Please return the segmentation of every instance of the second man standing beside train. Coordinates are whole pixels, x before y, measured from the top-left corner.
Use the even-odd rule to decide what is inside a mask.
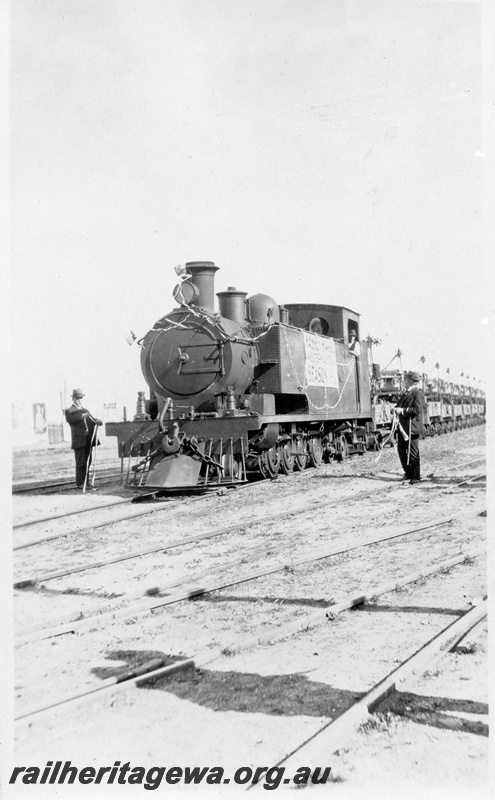
[[[404,381],[405,390],[399,399],[397,405],[394,409],[397,421],[397,443],[398,453],[404,473],[404,479],[415,485],[421,480],[420,465],[419,439],[424,430],[424,418],[426,403],[423,393],[419,386],[421,376],[415,371],[405,372]]]

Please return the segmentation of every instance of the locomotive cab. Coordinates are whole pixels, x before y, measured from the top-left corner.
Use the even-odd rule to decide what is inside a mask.
[[[330,305],[296,303],[298,304],[283,304],[289,313],[289,325],[341,341],[348,341],[352,330],[356,331],[356,338],[360,341],[359,315],[346,307]]]

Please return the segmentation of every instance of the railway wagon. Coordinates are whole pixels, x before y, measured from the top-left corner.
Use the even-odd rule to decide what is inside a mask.
[[[428,406],[428,424],[425,431],[425,435],[433,435],[452,431],[483,423],[485,416],[485,398],[482,390],[437,379],[430,380],[425,374],[423,379],[424,391]]]
[[[422,387],[426,402],[424,418],[424,436],[432,436],[484,423],[485,419],[485,396],[482,390],[466,386],[460,386],[435,379],[430,379],[426,373],[422,375]],[[392,410],[403,391],[403,376],[399,370],[380,371],[378,365],[373,365],[372,390],[372,398],[373,416],[377,435],[384,435],[392,424]]]
[[[218,267],[212,262],[189,262],[173,295],[178,306],[157,321],[140,342],[142,372],[151,391],[151,400],[146,401],[142,392],[134,421],[106,424],[106,434],[117,436],[120,457],[127,463],[127,480],[134,485],[158,488],[182,488],[246,482],[249,471],[257,471],[269,478],[333,458],[340,459],[378,445],[371,402],[368,344],[360,341],[360,315],[344,306],[299,303],[280,305],[264,293],[250,296],[232,286],[217,294],[219,310],[215,310],[214,280]]]

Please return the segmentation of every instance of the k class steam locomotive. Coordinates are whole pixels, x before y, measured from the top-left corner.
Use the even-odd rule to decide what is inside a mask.
[[[342,306],[302,303],[278,305],[274,299],[261,293],[250,297],[233,287],[218,293],[219,311],[214,310],[214,280],[218,267],[212,262],[188,262],[173,295],[178,306],[159,320],[141,341],[141,367],[150,391],[150,399],[140,392],[135,420],[106,425],[106,435],[116,435],[123,467],[127,462],[127,481],[133,485],[156,489],[203,487],[244,483],[252,471],[269,478],[318,465],[333,458],[341,460],[352,454],[379,448],[388,424],[393,396],[375,388],[382,381],[377,364],[370,373],[368,342],[360,340],[360,315]]]

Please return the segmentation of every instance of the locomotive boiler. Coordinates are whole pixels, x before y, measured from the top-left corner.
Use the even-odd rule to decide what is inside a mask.
[[[249,472],[256,471],[269,478],[333,458],[343,459],[350,453],[361,453],[378,443],[372,416],[367,342],[361,341],[359,349],[351,350],[350,343],[359,340],[360,315],[342,306],[297,303],[278,305],[274,299],[261,293],[250,297],[233,287],[217,293],[218,312],[215,308],[215,263],[206,261],[187,263],[181,281],[173,292],[177,307],[158,320],[141,341],[141,370],[150,389],[150,400],[141,403],[134,421],[106,424],[106,434],[118,436],[119,454],[127,464],[128,483],[160,489],[216,486],[246,482]]]

